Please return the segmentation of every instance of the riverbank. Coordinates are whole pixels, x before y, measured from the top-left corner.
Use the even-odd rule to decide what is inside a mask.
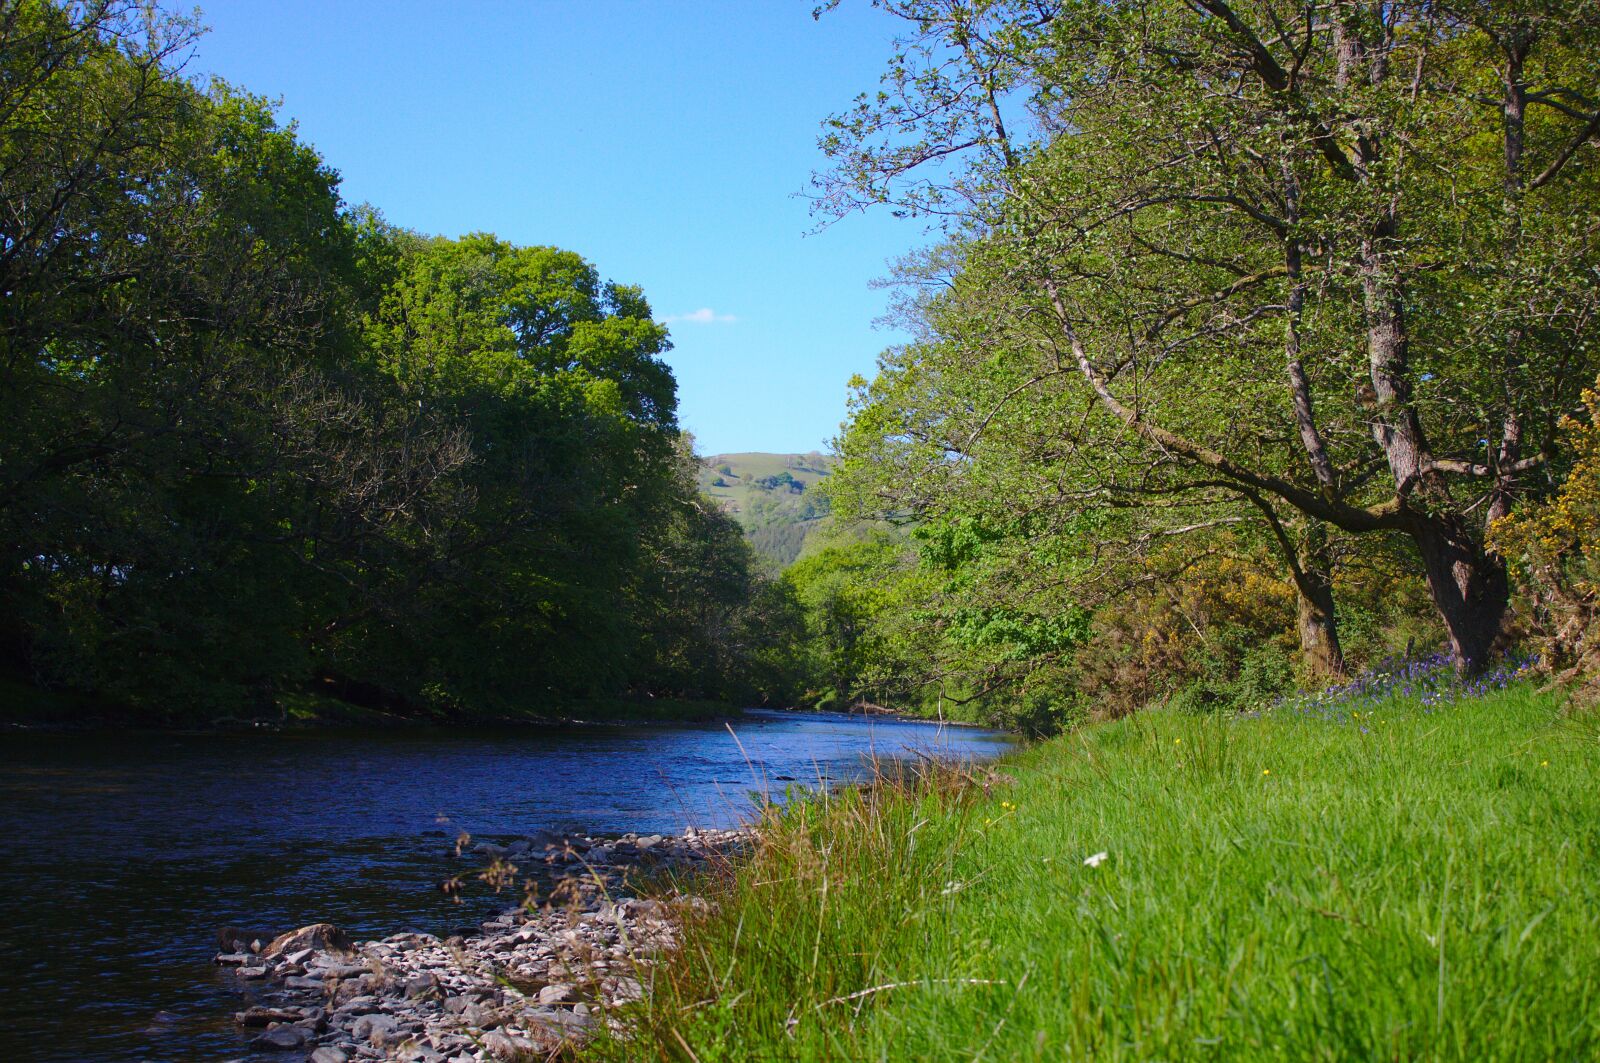
[[[659,969],[627,1040],[598,1040],[589,1053],[610,1060],[877,1059],[1579,1059],[1600,1053],[1600,727],[1595,714],[1565,716],[1561,699],[1524,685],[1442,705],[1406,697],[1255,718],[1200,717],[1152,712],[1035,745],[985,770],[931,773],[916,785],[883,785],[794,806],[764,825],[761,846],[733,877],[712,889],[713,913],[687,921],[682,952]]]
[[[460,855],[467,864],[459,880],[538,888],[517,908],[443,939],[431,934],[405,933],[356,944],[332,924],[316,924],[274,937],[231,929],[220,932],[217,963],[254,991],[234,1018],[255,1051],[296,1053],[314,1063],[344,1063],[365,1058],[430,1063],[553,1058],[590,1039],[619,1009],[640,1000],[656,959],[677,949],[677,929],[691,913],[706,909],[704,899],[675,891],[672,883],[726,868],[753,841],[747,830],[690,831],[678,836],[628,834],[617,838],[546,835],[501,843],[462,843]],[[635,879],[653,882],[652,898],[636,898]]]
[[[404,712],[363,705],[323,695],[293,694],[284,696],[281,711],[267,717],[228,716],[200,722],[171,718],[105,703],[87,694],[42,689],[11,678],[0,677],[0,731],[83,732],[122,730],[225,733],[248,732],[301,732],[343,728],[534,727],[704,722],[738,718],[744,710],[732,704],[713,700],[661,697],[615,697],[571,699],[499,713],[462,716],[418,711]]]
[[[864,778],[863,757],[915,751],[954,758],[990,758],[1010,745],[1002,735],[843,716],[754,710],[731,722],[633,726],[310,730],[291,733],[13,733],[0,739],[0,836],[10,840],[0,864],[0,916],[10,946],[0,981],[10,1020],[0,1026],[0,1058],[60,1063],[233,1058],[245,1049],[231,1018],[252,983],[212,964],[215,929],[234,925],[273,933],[328,920],[358,940],[378,940],[403,931],[449,938],[516,903],[521,885],[498,896],[477,885],[455,905],[438,884],[476,866],[452,853],[460,831],[500,846],[541,829],[600,838],[731,828],[753,811],[752,793],[778,796],[793,785],[841,785]]]

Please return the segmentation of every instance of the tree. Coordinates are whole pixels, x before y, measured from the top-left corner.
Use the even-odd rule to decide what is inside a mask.
[[[1534,606],[1530,625],[1537,636],[1544,669],[1565,681],[1583,680],[1592,696],[1600,673],[1600,383],[1584,394],[1585,417],[1564,419],[1562,429],[1575,459],[1563,487],[1548,499],[1525,507],[1496,523],[1491,532],[1495,548],[1509,557],[1524,576],[1524,586]]]
[[[840,166],[823,181],[824,209],[837,213],[876,201],[960,221],[973,276],[1032,334],[1033,379],[1065,378],[1147,452],[1251,501],[1277,529],[1317,521],[1356,535],[1398,531],[1414,545],[1461,669],[1485,665],[1508,601],[1505,565],[1484,543],[1484,527],[1522,493],[1541,490],[1559,412],[1572,408],[1597,359],[1587,335],[1597,302],[1594,281],[1596,177],[1588,159],[1597,134],[1595,14],[1582,4],[1513,5],[1457,10],[1434,4],[1257,4],[1241,11],[1220,0],[1096,4],[927,2],[886,4],[915,26],[886,79],[893,91],[861,102],[823,141]],[[1033,141],[1013,136],[1018,117],[1032,119]]]
[[[0,438],[0,541],[7,659],[44,682],[68,682],[134,705],[215,712],[272,703],[273,691],[304,676],[307,650],[302,633],[340,592],[337,572],[420,502],[461,461],[460,437],[414,410],[380,412],[381,400],[350,373],[352,247],[331,171],[257,100],[219,85],[203,92],[165,68],[191,37],[190,26],[139,5],[12,3],[4,9],[3,188],[0,327],[0,390],[9,416]]]
[[[145,3],[0,0],[0,454],[0,670],[94,694],[108,711],[130,707],[152,716],[270,715],[313,693],[410,713],[506,713],[562,698],[635,690],[733,691],[741,669],[773,671],[750,648],[778,607],[743,608],[759,591],[732,525],[697,500],[676,421],[675,381],[661,356],[671,344],[639,289],[606,282],[575,252],[510,244],[483,233],[448,241],[395,230],[371,210],[344,207],[335,174],[263,101],[217,83],[203,90],[175,68],[195,29]]]

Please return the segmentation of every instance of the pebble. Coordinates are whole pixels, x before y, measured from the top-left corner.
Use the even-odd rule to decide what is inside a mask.
[[[602,1021],[620,1030],[611,1010],[644,998],[640,977],[658,954],[676,947],[677,923],[684,913],[704,913],[710,903],[691,894],[650,900],[632,896],[629,875],[636,867],[698,869],[714,858],[743,852],[753,841],[751,832],[688,830],[681,836],[564,837],[545,832],[505,843],[481,842],[461,856],[481,867],[484,857],[512,862],[521,878],[531,872],[548,886],[542,905],[508,911],[442,940],[426,934],[401,934],[355,944],[334,925],[321,922],[277,937],[226,930],[218,938],[224,949],[214,960],[247,980],[266,980],[271,1007],[256,1006],[234,1015],[239,1026],[264,1030],[253,1046],[309,1051],[308,1063],[350,1063],[377,1059],[417,1063],[472,1063],[554,1057],[582,1042]]]
[[[299,1050],[305,1045],[307,1038],[306,1032],[298,1027],[291,1025],[273,1027],[252,1040],[251,1045],[255,1047],[277,1050]]]
[[[576,988],[569,984],[554,984],[546,986],[539,991],[537,999],[541,1005],[574,1002],[578,1000]]]
[[[265,1027],[272,1023],[291,1023],[297,1021],[303,1016],[298,1010],[264,1007],[250,1007],[244,1011],[236,1013],[234,1017],[236,1024],[247,1027]]]

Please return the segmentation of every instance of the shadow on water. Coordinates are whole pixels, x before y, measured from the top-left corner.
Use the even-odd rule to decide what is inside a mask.
[[[215,929],[227,925],[279,930],[327,919],[364,938],[411,930],[446,934],[508,903],[488,896],[453,906],[436,885],[463,866],[449,853],[458,830],[484,837],[525,835],[543,829],[599,833],[656,832],[731,825],[750,811],[749,793],[859,778],[866,755],[893,757],[911,748],[945,757],[984,759],[1005,749],[1005,736],[977,730],[862,717],[756,711],[735,724],[541,730],[373,731],[279,735],[8,735],[0,738],[0,1016],[0,1059],[116,1061],[235,1058],[245,1050],[230,1018],[244,994],[232,972],[211,967]]]

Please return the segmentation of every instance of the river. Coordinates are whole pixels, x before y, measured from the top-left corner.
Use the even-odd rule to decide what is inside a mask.
[[[505,730],[396,730],[227,735],[12,734],[0,737],[0,1060],[62,1061],[223,1060],[248,1055],[230,1017],[242,999],[237,979],[209,964],[222,925],[282,930],[326,919],[363,938],[414,929],[444,935],[507,902],[486,896],[453,906],[436,885],[461,866],[448,853],[459,830],[488,839],[548,830],[600,833],[657,832],[733,825],[753,809],[750,794],[859,778],[867,755],[892,757],[913,749],[948,758],[984,759],[1005,749],[1006,736],[974,729],[830,714],[753,711],[731,724]]]

